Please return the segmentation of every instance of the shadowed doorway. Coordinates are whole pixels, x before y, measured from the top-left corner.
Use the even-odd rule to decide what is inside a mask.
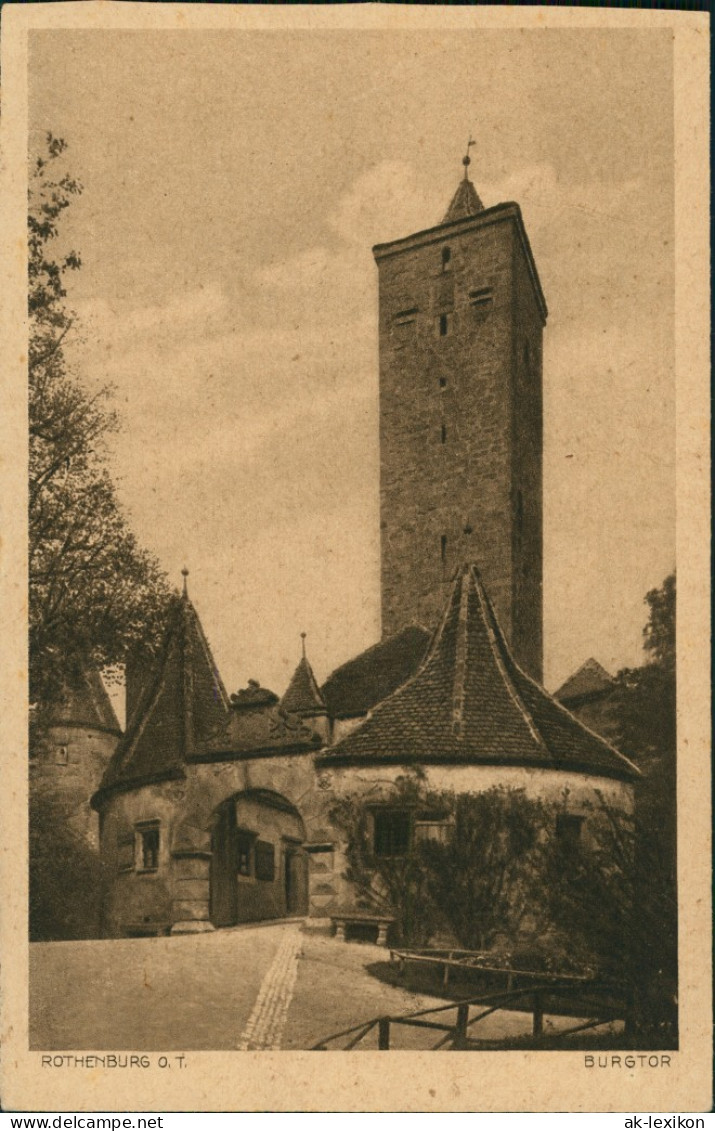
[[[235,795],[221,803],[214,813],[210,878],[210,916],[215,927],[223,927],[248,922],[306,914],[308,909],[308,887],[306,858],[304,849],[305,829],[299,813],[285,797],[267,790],[252,790]]]

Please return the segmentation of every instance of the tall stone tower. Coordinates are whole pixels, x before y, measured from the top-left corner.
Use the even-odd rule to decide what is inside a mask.
[[[385,637],[416,621],[433,628],[455,569],[465,560],[476,562],[517,662],[538,681],[542,679],[542,335],[548,312],[519,207],[512,202],[485,209],[468,175],[469,156],[464,159],[464,175],[441,225],[373,248],[379,274],[382,630]]]

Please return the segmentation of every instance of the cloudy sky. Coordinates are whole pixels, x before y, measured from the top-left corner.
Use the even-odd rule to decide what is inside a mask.
[[[190,589],[229,691],[254,677],[281,693],[299,656],[302,629],[318,679],[379,636],[376,274],[370,246],[439,223],[459,179],[466,139],[473,132],[472,176],[486,206],[515,199],[522,208],[549,307],[544,353],[545,681],[553,689],[591,654],[611,670],[640,661],[645,592],[674,566],[674,460],[672,40],[669,31],[539,29],[464,31],[42,31],[30,38],[30,141],[37,145],[46,129],[68,141],[67,165],[85,189],[66,216],[65,237],[83,256],[69,295],[84,330],[71,346],[73,361],[91,387],[112,382],[124,427],[111,452],[121,494],[137,533],[175,581],[186,562]]]

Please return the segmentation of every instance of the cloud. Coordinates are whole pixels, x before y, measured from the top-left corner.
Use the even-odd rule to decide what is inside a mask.
[[[630,224],[637,215],[639,203],[645,193],[642,181],[631,179],[618,182],[593,179],[587,182],[566,181],[559,177],[552,163],[525,165],[498,181],[480,181],[478,191],[486,207],[509,201],[518,201],[524,214],[527,228],[538,230],[546,225],[552,226],[564,223],[564,212],[581,213],[599,223],[614,222]]]
[[[361,174],[350,189],[341,197],[335,210],[328,219],[329,226],[347,243],[367,249],[378,242],[387,242],[411,232],[428,228],[439,221],[439,217],[434,215],[434,198],[420,182],[414,169],[409,163],[401,161],[383,161]]]
[[[283,291],[290,291],[298,287],[318,288],[325,284],[326,277],[334,267],[335,256],[330,254],[325,247],[312,247],[285,260],[270,265],[259,270],[255,278],[259,285]]]
[[[149,338],[164,338],[168,336],[177,339],[207,331],[224,317],[228,307],[228,297],[218,283],[210,282],[191,290],[186,290],[170,296],[162,303],[146,306],[140,306],[127,302],[112,306],[105,300],[91,300],[77,304],[77,312],[83,332],[107,346]]]

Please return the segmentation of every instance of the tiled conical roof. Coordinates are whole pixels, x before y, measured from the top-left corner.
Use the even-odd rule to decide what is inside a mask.
[[[84,666],[72,677],[67,680],[61,698],[49,708],[49,725],[77,726],[108,731],[121,735],[121,729],[110,699],[98,671],[88,666]]]
[[[475,566],[465,565],[454,579],[444,615],[416,675],[376,707],[358,727],[321,758],[322,763],[462,763],[505,764],[587,772],[626,780],[637,776],[638,770],[612,747],[587,729],[517,666],[508,649]]]
[[[303,654],[281,701],[282,710],[304,717],[323,715],[327,714],[326,705],[316,681],[310,664],[305,654]]]
[[[600,694],[611,689],[613,685],[613,679],[602,665],[593,658],[589,658],[564,683],[554,694],[554,697],[560,701],[565,702]]]
[[[442,222],[449,223],[476,215],[484,210],[484,206],[481,201],[474,186],[465,173],[464,177],[461,181],[457,190],[454,195]]]
[[[169,622],[156,667],[145,688],[129,726],[106,770],[98,794],[117,788],[123,789],[136,785],[183,776],[185,759],[202,751],[211,736],[225,724],[228,713],[228,700],[196,612],[188,596],[176,597],[169,615]]]
[[[352,718],[362,715],[388,696],[415,674],[423,659],[432,635],[427,629],[417,625],[410,625],[395,634],[384,639],[333,671],[320,689],[331,718]]]

